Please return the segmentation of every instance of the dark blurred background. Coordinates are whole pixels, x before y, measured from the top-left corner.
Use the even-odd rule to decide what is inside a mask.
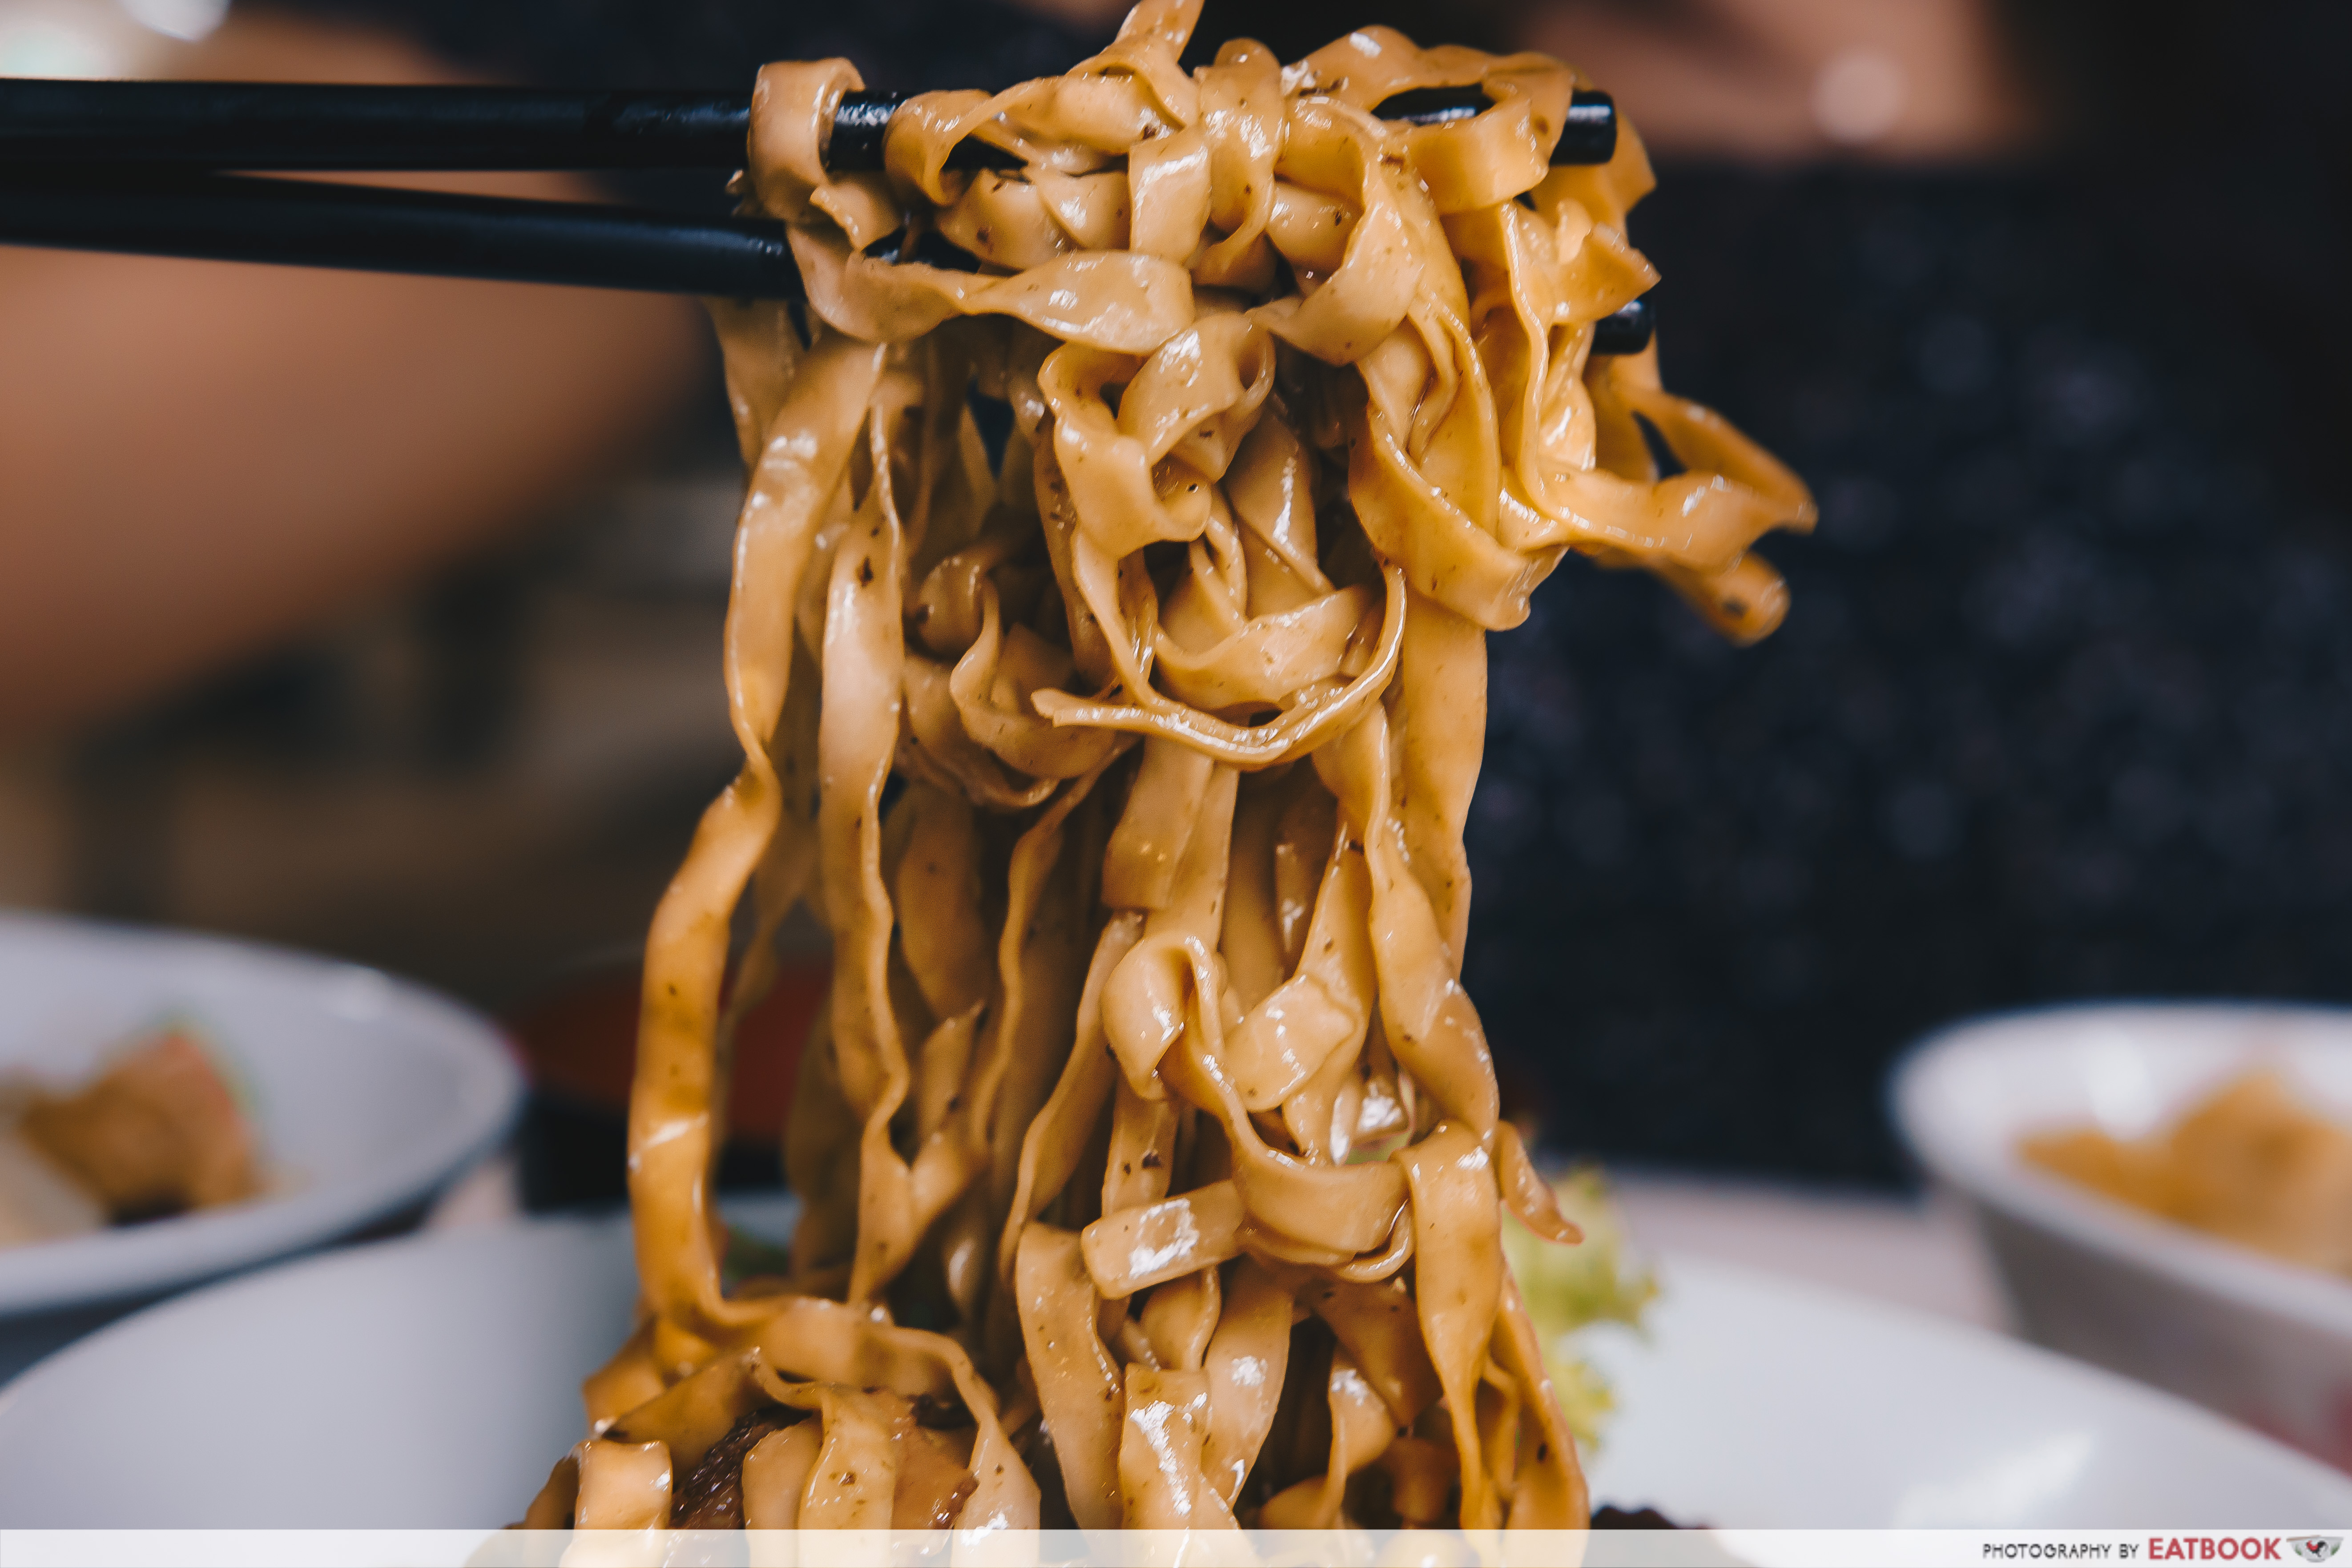
[[[1653,582],[1568,562],[1526,627],[1494,639],[1488,754],[1470,838],[1478,897],[1467,973],[1517,1098],[1561,1147],[1621,1160],[1889,1184],[1903,1177],[1878,1100],[1885,1064],[1923,1030],[1968,1013],[2094,994],[2352,997],[2352,525],[2336,476],[2345,421],[2347,6],[2268,0],[2229,7],[2105,0],[1720,0],[1250,6],[1208,0],[1199,37],[1260,36],[1290,58],[1369,20],[1437,40],[1556,52],[1614,91],[1654,150],[1662,188],[1633,216],[1633,239],[1657,265],[1665,380],[1740,424],[1808,479],[1822,505],[1817,535],[1766,542],[1795,589],[1788,624],[1759,648],[1727,647]],[[252,933],[389,964],[525,1020],[625,969],[701,806],[734,765],[716,659],[738,470],[713,357],[682,316],[614,378],[644,395],[594,427],[593,482],[531,491],[387,566],[343,573],[248,636],[199,637],[73,702],[41,700],[73,655],[0,629],[13,740],[0,754],[0,900]],[[0,0],[0,71],[218,73],[221,48],[266,32],[278,74],[369,73],[367,49],[404,49],[403,69],[568,84],[729,84],[770,58],[848,54],[877,87],[992,86],[1066,66],[1108,35],[1118,11],[1087,1],[872,0],[852,7],[718,0],[330,0],[264,9],[180,0]],[[543,1096],[536,1133],[593,1164],[613,1155],[611,1111],[578,1081]],[[22,560],[107,500],[45,513],[37,484],[0,485],[0,550]],[[0,251],[0,338],[30,319],[46,275]],[[28,353],[0,366],[0,415],[44,397]],[[718,205],[703,184],[661,180],[614,190],[635,199]],[[294,500],[288,527],[359,528],[340,508]],[[542,1187],[546,1202],[618,1184],[617,1163]],[[140,570],[136,509],[125,502],[115,573]],[[0,469],[40,457],[0,433]]]

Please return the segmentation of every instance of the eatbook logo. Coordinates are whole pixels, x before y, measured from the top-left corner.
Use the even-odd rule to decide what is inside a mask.
[[[2342,1543],[2342,1536],[2308,1536],[2293,1540],[2290,1544],[2297,1557],[2306,1563],[2318,1563],[2328,1562],[2336,1555]]]

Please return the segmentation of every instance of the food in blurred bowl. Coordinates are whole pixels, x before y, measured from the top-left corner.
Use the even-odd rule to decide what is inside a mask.
[[[2283,1259],[2341,1274],[2352,1272],[2352,1134],[2304,1107],[2280,1073],[2262,1069],[2236,1079],[2158,1133],[2124,1140],[2095,1125],[2028,1134],[2020,1148],[2029,1162],[2116,1200]]]
[[[356,965],[220,939],[0,912],[0,1079],[23,1086],[5,1113],[19,1133],[0,1160],[51,1205],[40,1227],[72,1230],[0,1249],[0,1379],[70,1338],[168,1291],[342,1237],[418,1209],[505,1133],[520,1099],[520,1074],[494,1026],[445,997]],[[196,1019],[213,1047],[209,1063],[185,1037],[155,1039],[146,1032],[168,1018]],[[98,1223],[175,1209],[142,1225]]]
[[[234,1203],[254,1194],[261,1186],[252,1130],[228,1081],[191,1029],[176,1024],[142,1036],[90,1083],[63,1094],[34,1081],[0,1084],[0,1247],[22,1245]]]
[[[2352,1174],[2336,1127],[2352,1112],[2352,1012],[2227,1005],[2071,1006],[1960,1025],[1923,1043],[1897,1070],[1892,1095],[1904,1138],[1932,1176],[1967,1202],[2000,1270],[2021,1330],[2042,1343],[2179,1392],[2352,1469],[2352,1284],[2327,1268],[2342,1254]]]

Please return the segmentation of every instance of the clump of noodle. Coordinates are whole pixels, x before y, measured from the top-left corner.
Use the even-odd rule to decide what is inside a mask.
[[[1605,168],[1549,167],[1575,78],[1549,58],[1433,48],[1370,28],[1288,67],[1242,41],[1194,73],[1178,68],[1198,0],[1144,0],[1103,56],[1003,94],[931,93],[893,120],[884,174],[835,180],[821,166],[824,128],[856,74],[844,61],[772,66],[761,75],[749,173],[758,204],[787,221],[810,297],[805,337],[782,308],[715,305],[751,481],[739,531],[725,675],[745,766],[706,816],[650,935],[629,1149],[644,1322],[588,1392],[593,1436],[534,1505],[534,1522],[662,1523],[685,1474],[752,1409],[810,1414],[761,1439],[740,1468],[751,1523],[1036,1525],[1039,1462],[1080,1526],[1329,1525],[1369,1469],[1407,1522],[1580,1526],[1583,1484],[1497,1240],[1505,1205],[1555,1240],[1574,1238],[1505,1121],[1479,1018],[1458,982],[1470,889],[1461,840],[1484,731],[1485,632],[1510,627],[1565,552],[1654,570],[1735,638],[1770,631],[1786,594],[1750,542],[1813,514],[1797,480],[1712,414],[1661,390],[1653,356],[1594,358],[1593,324],[1655,281],[1622,226],[1651,176],[1631,131]],[[806,1051],[786,1150],[804,1208],[789,1279],[724,1290],[709,1182],[731,1022],[767,985],[774,922],[805,898],[835,935],[832,1005]],[[1412,129],[1372,117],[1399,90],[1474,84],[1491,106],[1467,121]],[[981,260],[976,272],[877,259],[875,240],[931,228]],[[1016,174],[948,173],[947,152],[971,135],[1019,153]],[[1011,405],[1013,435],[992,468],[968,408],[971,392]],[[761,927],[728,993],[730,921],[749,886]],[[1639,421],[1648,420],[1685,467],[1661,479]]]

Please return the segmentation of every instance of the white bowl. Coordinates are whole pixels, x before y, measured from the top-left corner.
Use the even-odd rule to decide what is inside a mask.
[[[0,1250],[0,1378],[75,1334],[159,1294],[349,1235],[419,1205],[502,1137],[520,1103],[521,1078],[495,1026],[451,1000],[367,968],[225,940],[23,914],[0,914],[0,1070],[71,1085],[93,1075],[110,1048],[165,1018],[184,1017],[199,1027],[250,1095],[258,1139],[274,1180],[266,1194],[245,1203],[121,1229]]]
[[[2027,1164],[2017,1152],[2020,1137],[2035,1131],[2093,1123],[2121,1138],[2139,1135],[2168,1121],[2233,1076],[2264,1063],[2282,1068],[2322,1111],[2352,1124],[2352,1010],[2232,1005],[2085,1005],[2013,1015],[1960,1026],[1925,1041],[1896,1070],[1892,1097],[1899,1128],[1926,1170],[1969,1205],[1999,1266],[2021,1329],[2041,1343],[2169,1389],[2352,1469],[2352,1281],[2272,1259],[2257,1252],[2148,1215]]]
[[[515,1519],[583,1427],[578,1380],[609,1356],[630,1323],[635,1280],[625,1222],[567,1220],[418,1237],[307,1260],[159,1305],[68,1347],[0,1392],[0,1517],[16,1528],[491,1528]],[[2234,1527],[2255,1520],[2352,1519],[2352,1480],[2168,1397],[2007,1340],[1714,1264],[1668,1256],[1650,1342],[1622,1334],[1598,1347],[1622,1404],[1593,1472],[1595,1495],[1718,1526],[1827,1528],[1894,1526]],[[200,1413],[201,1442],[124,1440],[139,1413]]]

